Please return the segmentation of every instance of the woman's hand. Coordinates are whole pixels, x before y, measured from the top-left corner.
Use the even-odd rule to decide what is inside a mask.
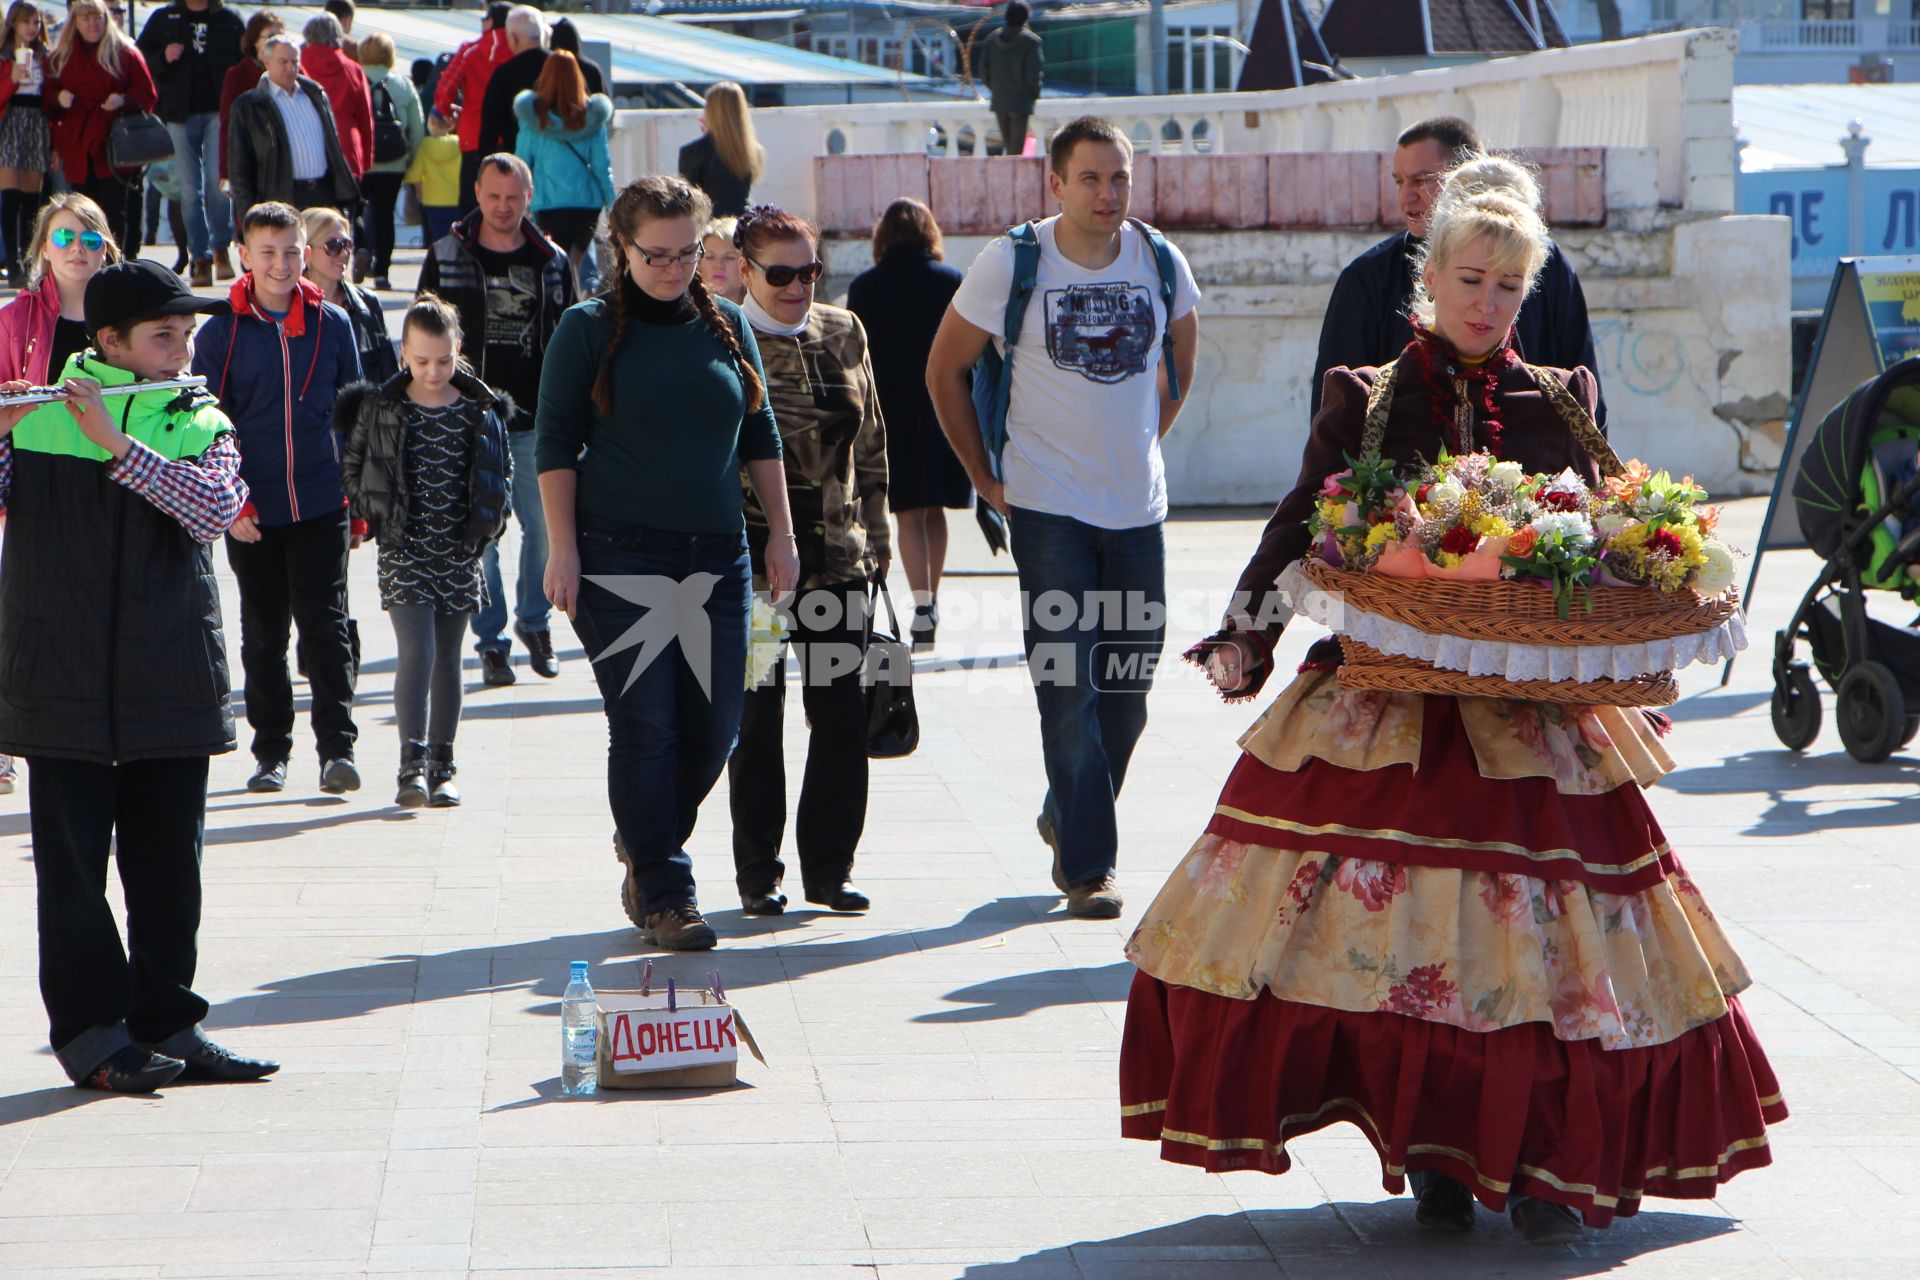
[[[1234,694],[1250,686],[1253,669],[1260,663],[1251,642],[1243,636],[1230,636],[1216,646],[1208,655],[1206,669],[1209,677],[1222,694]]]
[[[796,544],[792,536],[775,534],[769,541],[765,553],[765,566],[771,600],[776,605],[791,595],[797,586],[799,567]]]
[[[30,68],[15,61],[11,69],[11,79],[17,85],[24,85],[31,79],[31,73]]]
[[[56,98],[60,107],[64,109],[70,109],[75,105],[76,99],[72,91],[62,89]]]
[[[580,559],[577,547],[563,547],[555,545],[550,550],[543,580],[544,591],[553,607],[565,613],[570,620],[575,617],[579,599],[581,574]]]
[[[118,111],[124,106],[127,100],[125,94],[115,93],[108,96],[102,104],[101,110],[109,113]]]

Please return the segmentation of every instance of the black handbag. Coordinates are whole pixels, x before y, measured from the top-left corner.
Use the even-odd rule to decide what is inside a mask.
[[[920,732],[912,688],[912,653],[910,645],[902,641],[897,615],[884,583],[874,583],[869,592],[869,638],[862,678],[866,699],[868,756],[877,759],[905,757],[917,748]],[[877,627],[873,606],[876,594],[885,603],[892,633],[884,632]]]
[[[112,122],[108,138],[108,157],[110,166],[117,170],[129,170],[171,159],[175,153],[172,139],[166,125],[155,115],[145,112],[122,114]]]

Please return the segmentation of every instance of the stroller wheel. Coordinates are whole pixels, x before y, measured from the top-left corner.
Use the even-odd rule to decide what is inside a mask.
[[[1848,752],[1862,763],[1877,763],[1885,760],[1899,747],[1906,730],[1906,710],[1901,689],[1892,672],[1882,664],[1868,659],[1849,669],[1840,682],[1836,707],[1836,716],[1841,737]]]
[[[1920,736],[1920,714],[1910,713],[1906,716],[1906,723],[1900,746],[1904,747],[1912,743],[1916,736]]]
[[[1800,751],[1811,745],[1820,732],[1822,714],[1820,698],[1810,671],[1804,663],[1795,663],[1787,669],[1784,680],[1776,682],[1771,705],[1773,727],[1781,743],[1791,750]]]

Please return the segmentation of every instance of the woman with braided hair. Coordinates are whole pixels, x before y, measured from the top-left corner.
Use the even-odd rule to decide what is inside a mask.
[[[771,530],[765,558],[768,587],[776,601],[792,592],[798,571],[779,437],[753,332],[733,303],[711,297],[696,274],[710,201],[678,177],[652,176],[627,184],[609,210],[609,234],[621,271],[602,295],[568,309],[554,332],[542,372],[536,423],[536,459],[550,537],[545,587],[552,604],[568,614],[594,663],[609,723],[608,785],[617,854],[625,865],[622,906],[650,944],[672,950],[711,949],[715,934],[699,910],[687,844],[701,803],[719,777],[739,728],[744,692],[751,585],[740,478],[743,468]]]
[[[1418,1225],[1438,1231],[1473,1231],[1476,1201],[1507,1214],[1528,1243],[1559,1246],[1640,1209],[1643,1197],[1712,1198],[1729,1177],[1769,1162],[1767,1127],[1787,1116],[1778,1085],[1738,999],[1752,980],[1640,794],[1674,765],[1643,715],[1632,709],[1353,688],[1338,680],[1339,644],[1324,640],[1253,728],[1204,832],[1146,912],[1126,949],[1136,965],[1119,1067],[1123,1133],[1159,1143],[1162,1158],[1208,1169],[1288,1170],[1287,1140],[1344,1121],[1358,1126],[1377,1150],[1387,1191],[1413,1187]],[[1503,158],[1477,158],[1454,170],[1437,201],[1416,276],[1413,342],[1386,368],[1331,369],[1294,491],[1279,504],[1239,584],[1227,625],[1189,652],[1230,700],[1254,697],[1274,669],[1274,646],[1288,615],[1275,580],[1309,551],[1306,518],[1325,481],[1372,446],[1407,469],[1419,459],[1484,451],[1530,472],[1572,472],[1593,486],[1614,457],[1592,420],[1597,388],[1590,371],[1528,367],[1511,347],[1514,319],[1548,252],[1532,175]]]

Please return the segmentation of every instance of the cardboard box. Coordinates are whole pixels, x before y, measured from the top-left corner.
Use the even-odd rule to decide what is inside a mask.
[[[598,1085],[604,1089],[665,1089],[735,1085],[741,1043],[764,1065],[765,1060],[737,1009],[703,989],[680,992],[677,1011],[668,1011],[666,992],[598,992],[597,1035]]]

